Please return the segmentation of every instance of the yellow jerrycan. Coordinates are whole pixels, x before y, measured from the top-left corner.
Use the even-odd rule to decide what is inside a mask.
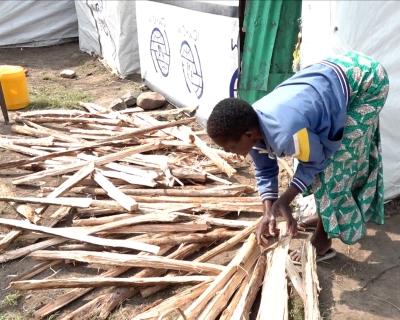
[[[19,66],[4,65],[0,65],[0,79],[5,101],[6,103],[7,110],[16,110],[24,108],[29,105],[29,97],[26,76],[23,68]]]

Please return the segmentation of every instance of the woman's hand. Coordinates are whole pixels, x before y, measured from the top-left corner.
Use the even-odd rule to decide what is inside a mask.
[[[264,215],[262,220],[259,224],[256,231],[257,243],[260,245],[264,243],[262,236],[267,229],[271,236],[275,236],[276,222],[276,218],[279,212],[283,216],[286,221],[286,227],[291,236],[295,236],[297,233],[297,221],[293,218],[292,211],[290,207],[290,204],[299,192],[295,187],[289,186],[287,190],[283,193],[281,197],[275,201],[269,200],[264,201],[263,205],[263,209]]]

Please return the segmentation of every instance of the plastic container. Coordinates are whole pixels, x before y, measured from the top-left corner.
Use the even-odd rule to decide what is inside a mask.
[[[23,68],[19,66],[0,65],[0,79],[5,100],[6,104],[7,110],[16,110],[24,108],[29,105],[29,97],[26,76]]]

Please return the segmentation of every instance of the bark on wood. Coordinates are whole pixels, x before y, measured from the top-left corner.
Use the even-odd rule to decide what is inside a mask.
[[[278,244],[275,250],[271,252],[271,260],[267,261],[268,266],[264,280],[262,291],[260,307],[256,320],[269,318],[274,319],[283,319],[285,310],[287,303],[287,293],[283,291],[285,287],[286,278],[285,271],[286,260],[288,255],[288,251],[291,238],[290,235],[286,234],[286,224],[280,226],[280,232]],[[273,296],[270,292],[274,292]]]
[[[104,246],[125,248],[149,252],[157,254],[159,250],[159,247],[139,242],[110,239],[104,239],[87,235],[79,234],[62,230],[58,230],[54,228],[50,228],[42,226],[37,226],[32,224],[28,224],[23,222],[9,219],[0,218],[0,224],[21,228],[34,231],[43,232],[48,234],[52,234],[57,236],[80,241]]]
[[[12,202],[10,202],[10,203],[16,212],[24,217],[34,224],[41,224],[42,220],[42,215],[41,217],[40,213],[36,213],[34,209],[31,207],[25,204],[19,204]]]
[[[100,173],[100,171],[96,170],[93,177],[96,182],[106,191],[109,196],[115,200],[123,207],[128,211],[131,212],[137,210],[138,206],[135,200],[125,194],[120,190],[114,186],[111,182]]]
[[[48,153],[50,152],[38,150],[32,148],[21,146],[16,145],[7,143],[0,143],[0,148],[2,148],[19,153],[28,155],[33,156],[42,156],[50,154]]]
[[[74,207],[85,208],[89,207],[92,203],[93,199],[79,198],[28,198],[8,197],[0,197],[0,201],[10,202],[23,203],[32,203],[50,205],[56,205]]]
[[[144,286],[149,285],[172,284],[207,282],[214,280],[215,276],[178,276],[176,277],[163,277],[141,278],[96,278],[77,278],[41,280],[34,280],[14,281],[10,283],[10,288],[17,290],[38,290],[47,289],[70,288],[84,288],[97,287],[120,286]]]
[[[110,216],[103,217],[97,218],[96,217],[85,219],[75,219],[71,222],[73,222],[72,226],[92,226],[103,225],[103,224],[121,220],[134,217],[142,216],[144,215],[138,214],[125,213],[123,214],[118,214]]]
[[[83,251],[70,251],[66,252],[54,251],[48,251],[45,250],[41,251],[37,251],[30,254],[32,258],[40,260],[57,259],[66,259],[75,260],[83,262],[111,265],[139,267],[145,267],[167,269],[179,270],[191,272],[198,274],[202,274],[215,275],[224,270],[224,267],[218,265],[207,263],[201,263],[185,261],[180,261],[157,256],[144,256],[125,254],[107,253],[109,252],[99,253],[96,252],[90,253]]]
[[[203,292],[185,312],[186,317],[189,319],[196,319],[198,315],[214,295],[217,291],[221,290],[226,283],[236,271],[238,267],[242,264],[242,261],[246,261],[253,251],[257,250],[257,246],[256,241],[254,234],[252,234],[241,248],[238,253],[232,261],[222,271],[209,286],[206,291]]]
[[[318,320],[322,318],[319,311],[318,297],[318,293],[320,289],[319,284],[316,268],[316,255],[315,248],[310,241],[304,241],[302,248],[302,265],[305,297],[304,310],[306,319]]]

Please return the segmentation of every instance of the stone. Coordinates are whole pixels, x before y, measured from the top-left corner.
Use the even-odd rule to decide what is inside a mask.
[[[116,98],[118,99],[115,99],[110,103],[108,108],[115,111],[118,111],[126,109],[127,107],[126,103],[120,98]]]
[[[138,96],[142,93],[139,91],[134,91],[136,90],[132,91],[131,91],[122,96],[121,98],[125,103],[127,107],[131,107],[135,105],[136,105],[137,100]]]
[[[71,79],[76,77],[76,72],[72,70],[66,69],[62,71],[61,70],[60,76],[64,78],[71,78]]]
[[[164,105],[166,100],[165,101],[165,97],[160,94],[156,92],[144,92],[139,95],[137,99],[137,105],[145,110],[150,110],[158,108]]]

